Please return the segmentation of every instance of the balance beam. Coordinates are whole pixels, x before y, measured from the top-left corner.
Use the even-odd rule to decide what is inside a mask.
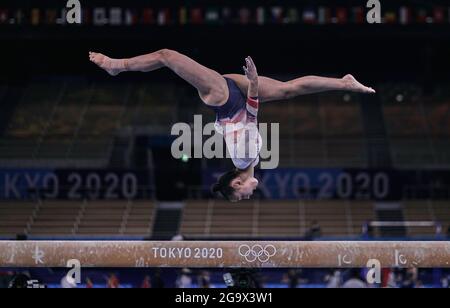
[[[371,241],[316,241],[310,242],[288,241],[0,241],[0,267],[68,267],[68,261],[74,259],[79,261],[82,267],[155,267],[226,268],[230,267],[263,268],[359,268],[366,267],[369,260],[374,259],[378,260],[382,267],[416,268],[450,268],[450,242],[440,241],[435,242]]]

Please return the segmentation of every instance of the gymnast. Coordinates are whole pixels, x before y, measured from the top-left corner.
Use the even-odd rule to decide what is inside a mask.
[[[254,169],[259,162],[259,154],[262,144],[261,137],[257,129],[257,116],[259,103],[289,99],[297,96],[334,90],[342,90],[363,93],[375,93],[375,90],[360,83],[351,75],[347,75],[342,78],[330,78],[314,76],[307,76],[284,82],[265,77],[259,76],[253,60],[248,56],[245,60],[246,64],[243,68],[245,75],[235,74],[229,74],[223,75],[198,63],[185,55],[169,49],[163,49],[149,54],[126,59],[112,59],[100,53],[89,52],[89,57],[91,61],[113,76],[126,71],[150,72],[161,68],[166,67],[197,89],[199,95],[202,101],[216,113],[216,130],[223,135],[229,152],[235,168],[221,176],[211,189],[215,193],[220,193],[223,197],[232,202],[249,199],[258,185],[258,181],[254,176]]]

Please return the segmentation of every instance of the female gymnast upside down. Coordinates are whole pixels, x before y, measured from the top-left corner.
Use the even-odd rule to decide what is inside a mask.
[[[196,88],[202,101],[216,112],[216,130],[223,135],[230,155],[236,168],[222,175],[213,187],[213,192],[220,193],[228,200],[234,202],[244,199],[249,199],[259,183],[254,176],[254,168],[259,162],[259,157],[262,141],[257,129],[257,115],[259,102],[265,102],[289,99],[301,95],[336,90],[343,90],[364,93],[375,93],[374,89],[365,86],[360,83],[351,75],[347,75],[340,79],[314,76],[307,76],[284,82],[258,75],[255,64],[250,57],[245,59],[246,65],[244,69],[245,75],[233,74],[222,75],[196,62],[190,58],[173,50],[163,49],[152,53],[127,59],[113,59],[99,53],[89,52],[89,57],[91,61],[114,76],[126,71],[133,71],[148,72],[166,67]],[[243,149],[244,155],[239,155]]]

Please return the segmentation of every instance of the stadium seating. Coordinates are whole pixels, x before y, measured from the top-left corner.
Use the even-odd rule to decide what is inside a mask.
[[[192,238],[301,238],[309,235],[314,224],[320,225],[320,236],[327,238],[342,238],[361,236],[363,226],[369,222],[377,220],[375,204],[370,201],[276,201],[250,200],[237,204],[216,200],[189,200],[184,206],[180,224],[179,233]],[[38,203],[34,202],[0,202],[0,236],[12,238],[19,234],[41,237],[64,236],[74,236],[121,237],[134,236],[151,237],[156,213],[156,202],[146,201],[43,201]],[[443,201],[411,201],[402,202],[404,220],[411,222],[434,222],[441,225],[443,234],[450,225],[450,203]],[[407,235],[413,237],[436,236],[436,226],[428,227],[407,227]],[[375,228],[375,235],[379,234]]]
[[[133,202],[121,201],[98,202],[94,201],[43,201],[38,203],[34,202],[0,202],[0,236],[14,237],[18,234],[24,234],[37,237],[41,237],[85,235],[92,236],[151,236],[154,213],[154,203],[137,201]]]
[[[33,81],[27,85],[10,119],[0,137],[0,159],[34,159],[107,160],[111,154],[115,135],[122,129],[141,127],[154,134],[169,134],[171,125],[178,121],[192,121],[194,113],[204,115],[204,123],[214,121],[213,112],[201,104],[194,90],[176,83],[108,80],[102,82],[69,77],[57,79]],[[302,96],[287,101],[262,104],[259,116],[260,123],[280,123],[280,167],[298,166],[317,167],[350,167],[363,168],[368,166],[367,139],[362,121],[359,95],[334,93],[328,93]],[[393,163],[399,167],[434,166],[450,166],[449,94],[445,91],[446,85],[437,85],[435,93],[426,95],[414,84],[393,84],[378,85],[387,135]],[[0,91],[0,100],[5,92],[4,86]]]
[[[205,202],[191,201],[186,204],[184,211],[180,230],[181,234],[195,237],[210,236],[217,237],[231,235],[237,237],[301,237],[306,236],[314,221],[320,225],[323,236],[353,236],[361,234],[362,224],[368,221],[374,220],[374,209],[370,202],[316,201],[250,201],[234,206],[222,201],[213,201]]]

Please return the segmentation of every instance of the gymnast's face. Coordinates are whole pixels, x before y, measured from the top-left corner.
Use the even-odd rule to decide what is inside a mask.
[[[245,199],[250,199],[251,196],[256,189],[258,185],[258,180],[254,177],[248,177],[244,179],[243,178],[238,176],[238,177],[233,180],[232,179],[231,186],[234,190],[234,198],[230,201],[235,202]]]

